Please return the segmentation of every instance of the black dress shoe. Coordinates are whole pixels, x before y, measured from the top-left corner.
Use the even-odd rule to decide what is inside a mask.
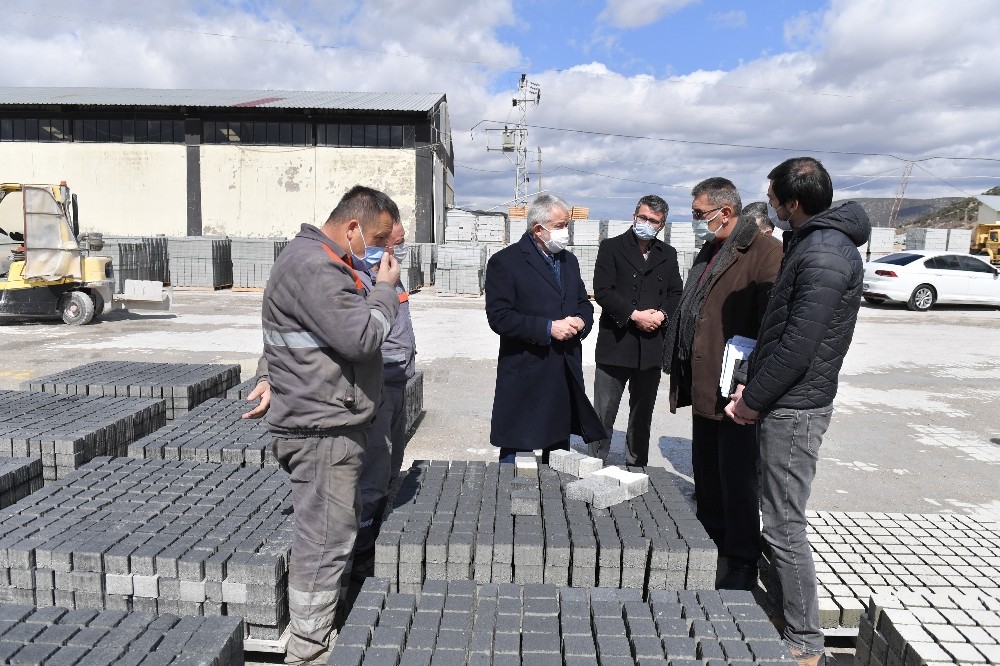
[[[735,563],[730,561],[724,573],[718,580],[716,586],[717,589],[726,589],[751,591],[757,587],[758,572],[757,567],[753,564]]]

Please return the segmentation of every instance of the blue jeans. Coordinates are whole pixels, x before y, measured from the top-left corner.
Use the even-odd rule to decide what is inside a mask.
[[[807,536],[806,507],[815,473],[822,439],[830,423],[833,406],[805,410],[776,409],[763,415],[758,423],[760,499],[763,525],[762,535],[772,550],[771,565],[764,581],[773,610],[781,609],[787,624],[783,638],[787,644],[806,654],[822,654],[824,650],[824,637],[819,620],[815,566]]]

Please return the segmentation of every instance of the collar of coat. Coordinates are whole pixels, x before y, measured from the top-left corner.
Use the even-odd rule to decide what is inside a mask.
[[[518,243],[518,246],[524,255],[526,260],[530,266],[540,274],[542,278],[552,286],[557,292],[562,293],[562,287],[557,283],[551,267],[541,255],[542,251],[538,246],[532,233],[527,230]],[[566,249],[552,255],[554,260],[560,263],[560,269],[562,270],[565,263],[565,255]]]
[[[634,228],[631,228],[622,235],[624,239],[624,256],[634,267],[642,271],[646,271],[651,269],[666,259],[663,249],[664,244],[660,239],[656,238],[652,239],[648,247],[649,251],[648,259],[643,257],[643,254],[639,245],[639,241],[634,232]]]

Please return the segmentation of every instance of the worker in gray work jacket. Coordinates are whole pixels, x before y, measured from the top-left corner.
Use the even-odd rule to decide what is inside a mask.
[[[262,323],[269,387],[267,416],[276,458],[291,477],[294,532],[288,578],[290,635],[285,662],[292,665],[310,662],[326,652],[341,591],[341,580],[355,546],[361,502],[358,484],[366,445],[366,433],[382,400],[383,372],[381,349],[397,316],[400,300],[394,288],[400,277],[399,263],[384,249],[400,214],[396,205],[385,193],[358,185],[347,192],[321,228],[306,224],[275,261],[263,298]],[[369,294],[355,269],[356,259],[381,254],[375,283]]]

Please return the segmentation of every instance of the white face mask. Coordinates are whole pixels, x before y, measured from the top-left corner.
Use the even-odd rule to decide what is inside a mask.
[[[394,256],[398,261],[402,262],[408,258],[408,246],[404,243],[399,243],[394,247],[393,252]]]
[[[566,228],[551,230],[543,226],[549,234],[549,239],[543,241],[547,249],[554,254],[563,250],[569,245],[569,231],[568,227]]]
[[[696,220],[692,220],[692,227],[697,240],[702,243],[712,241],[716,238],[716,234],[718,230],[714,231],[710,230],[708,225],[720,215],[721,211],[717,211],[711,218]]]

